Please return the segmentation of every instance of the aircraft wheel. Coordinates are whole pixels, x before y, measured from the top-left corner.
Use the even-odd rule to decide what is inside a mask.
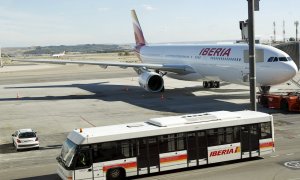
[[[207,81],[203,81],[203,86],[204,88],[208,88],[208,82]]]
[[[215,88],[219,88],[220,86],[220,85],[219,81],[213,81],[213,87]]]
[[[214,82],[213,81],[209,81],[208,83],[209,85],[208,86],[209,88],[213,88],[214,86]]]
[[[217,81],[217,88],[220,88],[220,83],[221,82]]]

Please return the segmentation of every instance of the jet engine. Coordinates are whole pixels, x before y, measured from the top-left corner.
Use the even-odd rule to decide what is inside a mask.
[[[162,76],[159,74],[154,72],[143,70],[144,71],[140,72],[139,79],[139,85],[146,90],[150,92],[160,92],[164,87],[164,82]]]

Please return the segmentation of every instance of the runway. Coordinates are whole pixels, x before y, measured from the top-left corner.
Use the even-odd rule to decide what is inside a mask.
[[[147,92],[138,86],[138,78],[132,69],[109,68],[105,70],[95,66],[88,66],[80,67],[73,65],[67,66],[49,65],[24,71],[16,70],[12,66],[10,71],[0,71],[0,136],[0,179],[58,179],[56,172],[56,158],[59,154],[62,142],[66,139],[67,133],[76,128],[98,126],[131,122],[143,121],[150,118],[191,113],[224,110],[235,111],[249,109],[249,87],[223,83],[219,89],[202,89],[202,82],[186,82],[165,78],[165,86],[166,90],[163,94]],[[275,142],[276,152],[261,158],[240,162],[225,163],[161,174],[142,177],[138,179],[174,179],[178,180],[185,179],[261,179],[295,179],[300,178],[300,168],[294,168],[288,164],[293,161],[300,161],[300,121],[299,114],[295,113],[285,114],[279,111],[267,109],[258,106],[260,111],[273,114],[275,125]],[[11,135],[15,130],[29,127],[37,131],[40,138],[41,150],[16,152],[11,143]],[[279,90],[295,88],[287,85],[282,85],[274,88]]]

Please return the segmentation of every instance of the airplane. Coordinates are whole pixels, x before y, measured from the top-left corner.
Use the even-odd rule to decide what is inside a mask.
[[[117,66],[122,68],[126,68],[130,67],[134,69],[139,77],[139,85],[146,90],[150,92],[159,92],[164,91],[164,81],[163,76],[167,76],[176,79],[190,81],[203,81],[203,88],[220,88],[220,81],[225,81],[231,83],[245,85],[249,85],[248,44],[184,44],[147,44],[134,9],[131,13],[136,44],[134,50],[141,63],[104,62],[92,61],[50,60],[18,60],[21,61],[47,63],[66,64],[70,63],[75,64],[80,64],[97,65],[103,68],[110,66]],[[271,86],[283,83],[289,80],[295,76],[298,70],[296,65],[288,54],[271,46],[255,44],[256,52],[256,82],[261,91],[268,92]]]
[[[65,51],[61,52],[63,53],[55,54],[53,54],[52,57],[60,58],[61,57],[65,55]]]

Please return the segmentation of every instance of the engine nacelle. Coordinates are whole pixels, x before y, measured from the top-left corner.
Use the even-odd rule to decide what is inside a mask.
[[[146,90],[150,92],[160,92],[164,87],[164,82],[162,76],[159,74],[154,72],[144,71],[139,75],[139,85]]]

